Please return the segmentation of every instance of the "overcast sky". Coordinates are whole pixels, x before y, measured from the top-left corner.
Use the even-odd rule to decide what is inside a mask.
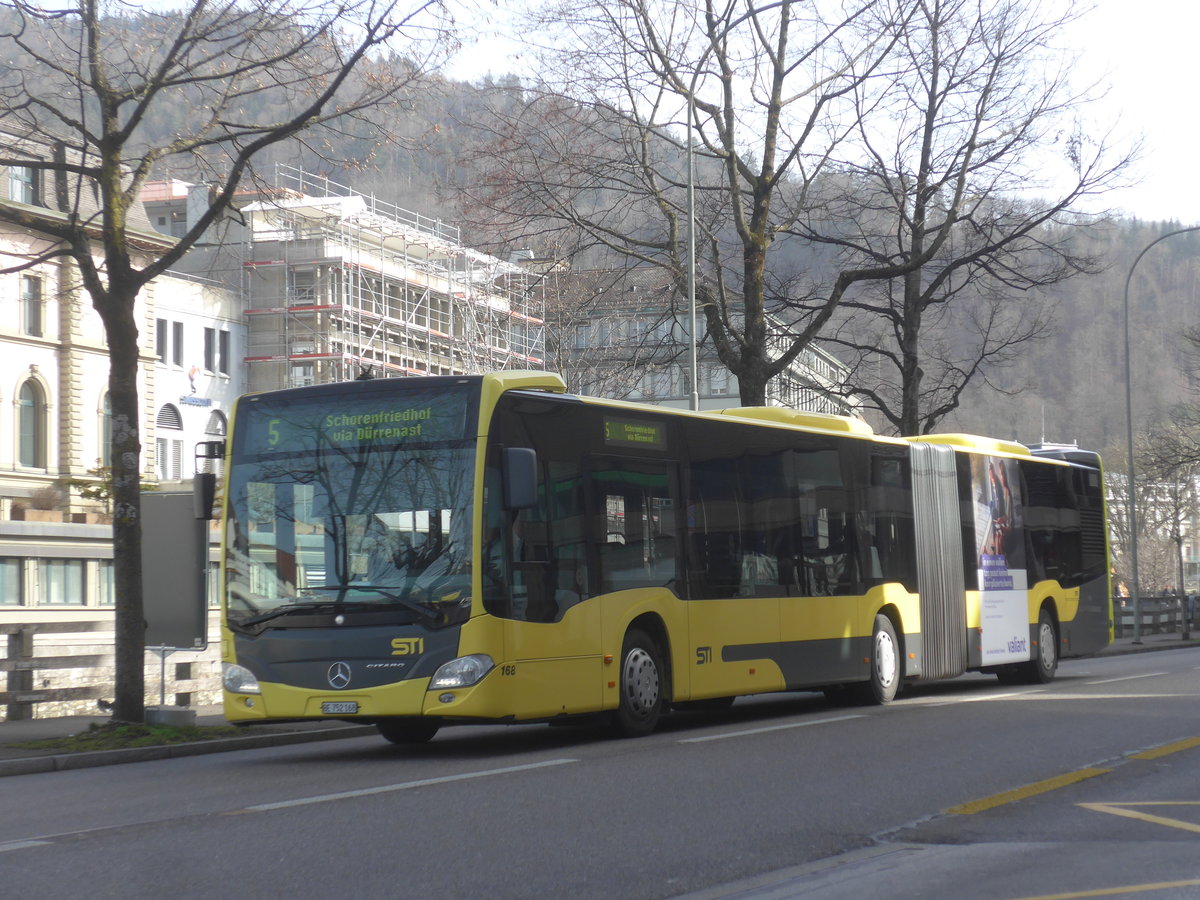
[[[1125,139],[1142,138],[1145,149],[1137,170],[1140,184],[1109,196],[1106,203],[1141,219],[1177,221],[1184,225],[1200,223],[1200,149],[1195,133],[1200,132],[1200,5],[1187,0],[1094,0],[1096,8],[1085,16],[1068,37],[1079,53],[1080,76],[1110,84],[1109,95],[1093,112],[1101,122],[1114,124]],[[473,81],[487,74],[525,73],[531,59],[505,59],[502,54],[514,45],[485,40],[467,46],[447,70],[450,77]],[[484,20],[474,33],[487,34],[487,17],[504,21],[506,10],[484,3]]]

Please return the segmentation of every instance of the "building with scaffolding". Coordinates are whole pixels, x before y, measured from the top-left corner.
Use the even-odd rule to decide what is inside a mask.
[[[368,371],[376,377],[467,374],[511,368],[543,368],[543,302],[539,278],[524,267],[463,246],[459,229],[291,167],[279,166],[274,193],[263,192],[240,209],[244,225],[241,268],[247,338],[245,361],[247,389],[254,391],[350,380]]]

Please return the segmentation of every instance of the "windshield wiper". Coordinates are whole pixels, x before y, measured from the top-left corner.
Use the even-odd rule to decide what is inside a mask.
[[[377,611],[386,608],[379,603],[365,602],[345,602],[345,595],[352,591],[368,591],[384,597],[390,606],[401,608],[415,614],[422,620],[430,624],[443,624],[442,612],[422,603],[395,593],[391,588],[364,584],[310,586],[302,589],[301,593],[338,592],[337,600],[314,600],[291,603],[250,617],[237,623],[239,627],[247,628],[293,613],[322,611],[335,612],[349,612]]]
[[[391,603],[415,613],[430,624],[442,624],[442,614],[437,610],[423,603],[393,592],[394,588],[367,584],[355,584],[346,587],[351,590],[368,591],[376,593],[385,598]]]
[[[241,621],[237,624],[243,627],[247,627],[262,623],[279,617],[297,612],[312,612],[327,608],[331,610],[344,608],[341,604],[324,600],[322,601],[315,601],[292,603],[279,607]]]

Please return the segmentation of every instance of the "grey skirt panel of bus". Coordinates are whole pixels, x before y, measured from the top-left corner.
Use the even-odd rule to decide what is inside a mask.
[[[950,447],[913,442],[910,452],[912,469],[914,517],[916,523],[917,577],[920,602],[923,657],[920,673],[921,679],[936,679],[956,676],[964,672],[967,664],[967,646],[961,522],[954,450]]]

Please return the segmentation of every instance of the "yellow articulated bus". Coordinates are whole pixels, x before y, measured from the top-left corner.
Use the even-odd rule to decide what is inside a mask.
[[[1098,456],[1070,448],[1037,453],[1015,443],[957,434],[903,440],[876,436],[860,421],[770,408],[744,408],[700,413],[568,395],[559,376],[540,372],[507,372],[471,377],[411,377],[324,385],[245,396],[236,405],[227,451],[222,574],[224,709],[234,723],[330,718],[372,723],[393,743],[426,742],[443,724],[553,721],[602,713],[620,735],[647,735],[670,708],[725,705],[741,694],[821,690],[831,697],[887,704],[904,683],[982,670],[1007,681],[1049,681],[1061,656],[1095,652],[1113,637],[1103,488]]]

